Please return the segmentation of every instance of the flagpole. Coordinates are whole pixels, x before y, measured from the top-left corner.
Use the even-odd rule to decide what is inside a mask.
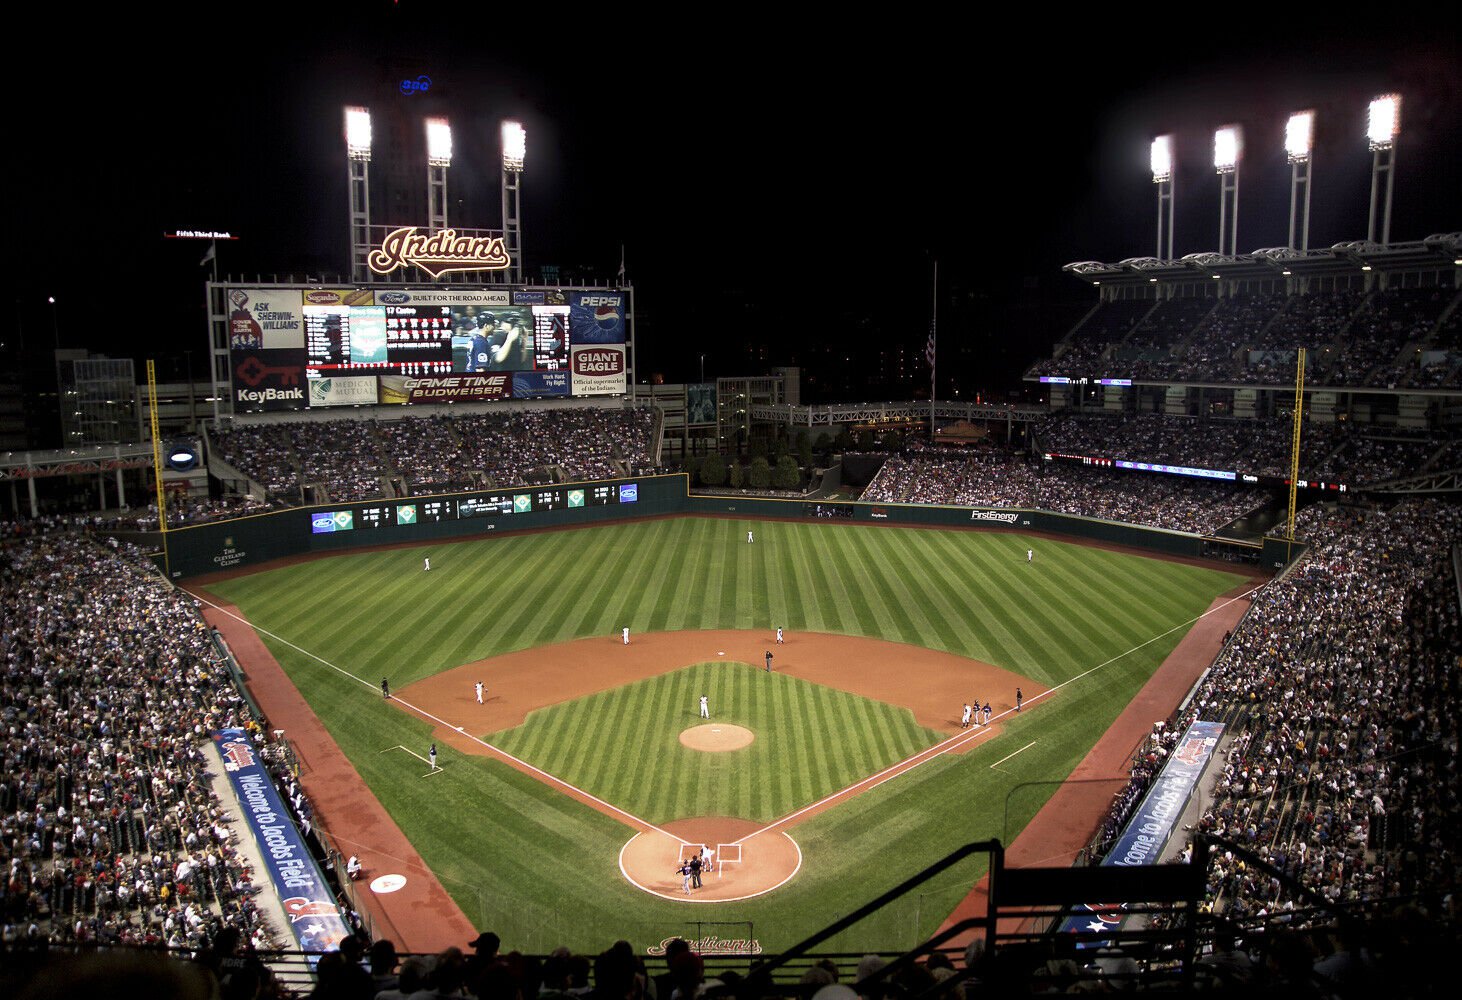
[[[933,290],[931,316],[931,325],[928,348],[928,358],[931,370],[930,417],[930,442],[934,443],[935,429],[935,418],[937,342],[937,283],[938,263],[936,258],[933,267]]]

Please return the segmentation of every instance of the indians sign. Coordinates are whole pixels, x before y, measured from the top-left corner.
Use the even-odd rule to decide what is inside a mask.
[[[414,266],[435,278],[449,272],[495,270],[507,269],[511,263],[502,238],[461,235],[449,228],[426,234],[419,232],[417,227],[403,227],[394,230],[386,236],[380,247],[371,251],[367,262],[374,273],[386,275],[402,267]]]

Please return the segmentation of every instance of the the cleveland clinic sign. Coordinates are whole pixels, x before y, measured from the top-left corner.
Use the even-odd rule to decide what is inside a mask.
[[[510,267],[511,261],[501,237],[484,237],[461,235],[449,228],[426,234],[419,232],[418,227],[400,227],[387,234],[380,247],[370,251],[367,263],[373,272],[384,276],[402,267],[416,267],[434,278],[450,272],[501,270]]]

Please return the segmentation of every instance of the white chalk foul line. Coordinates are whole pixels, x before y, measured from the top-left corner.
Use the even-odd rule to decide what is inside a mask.
[[[1032,746],[1034,746],[1037,741],[1032,741],[1032,742],[994,763],[990,766],[992,770],[1000,764],[1012,758]]]
[[[684,845],[681,838],[612,804],[605,801],[477,737],[463,733],[466,738],[478,744],[492,753],[519,766],[537,776],[546,783],[557,786],[601,806],[627,821],[629,825],[662,834]],[[194,593],[193,596],[203,603],[264,635],[268,636],[346,677],[352,679],[373,691],[378,690],[377,685],[363,679],[311,652]],[[449,729],[457,728],[431,713],[393,694],[390,699],[426,719]]]
[[[785,825],[831,801],[863,791],[871,790],[881,784],[977,739],[989,730],[988,723],[983,729],[963,731],[872,776],[825,797],[741,838],[736,843],[740,844]],[[1023,705],[1028,706],[1076,682],[1177,631],[1189,628],[1196,623],[1236,602],[1252,597],[1261,588],[1255,587],[1112,657],[1065,681],[1024,701]],[[1008,709],[995,717],[995,721],[1019,713],[1014,709]]]

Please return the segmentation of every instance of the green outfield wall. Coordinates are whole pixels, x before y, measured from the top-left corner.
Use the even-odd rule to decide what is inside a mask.
[[[1211,554],[1203,536],[1036,510],[865,502],[833,503],[739,495],[687,495],[687,476],[676,474],[591,483],[520,487],[485,492],[337,504],[284,510],[170,530],[164,539],[161,533],[138,533],[125,536],[158,551],[157,562],[172,578],[183,579],[220,571],[259,566],[277,559],[382,545],[416,545],[492,534],[555,529],[648,517],[683,514],[780,520],[831,519],[947,529],[997,529],[1039,532],[1187,557]],[[1277,554],[1274,546],[1265,546],[1264,565],[1272,565]]]

